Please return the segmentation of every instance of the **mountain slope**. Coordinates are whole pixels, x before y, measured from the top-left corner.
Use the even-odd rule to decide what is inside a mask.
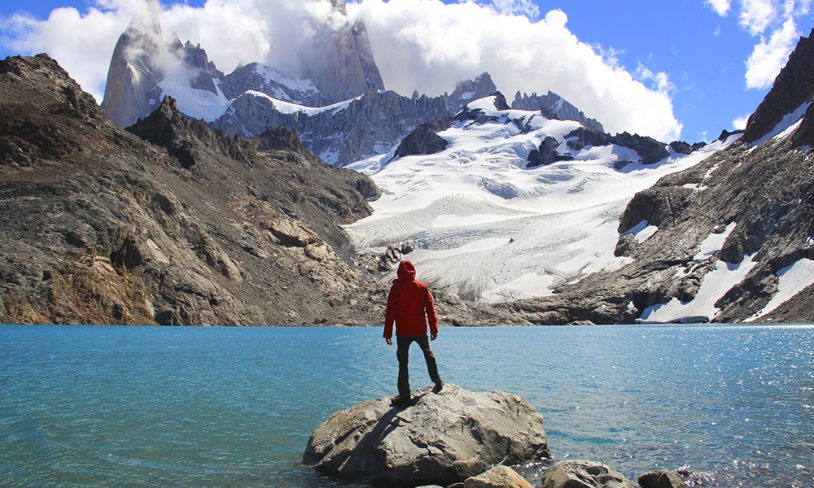
[[[700,321],[739,321],[814,322],[814,155],[811,149],[814,144],[814,113],[811,87],[814,76],[811,61],[812,37],[802,39],[767,96],[751,118],[743,138],[686,171],[664,177],[653,187],[636,194],[620,219],[617,253],[634,261],[619,270],[592,275],[575,284],[561,287],[554,297],[513,303],[508,307],[534,323],[565,323],[573,321],[604,323],[642,321],[673,322]]]
[[[0,124],[0,223],[4,244],[0,253],[0,274],[3,291],[0,301],[0,323],[37,323],[312,324],[330,318],[332,322],[371,322],[379,319],[380,305],[368,301],[352,305],[353,296],[364,293],[363,274],[339,256],[348,240],[337,224],[350,222],[370,212],[362,191],[372,195],[374,187],[364,176],[325,165],[305,150],[294,133],[275,130],[254,141],[236,141],[213,132],[206,124],[183,118],[168,98],[157,111],[132,129],[161,146],[153,145],[117,128],[55,62],[43,55],[32,58],[8,58],[0,63],[0,105],[5,116]]]

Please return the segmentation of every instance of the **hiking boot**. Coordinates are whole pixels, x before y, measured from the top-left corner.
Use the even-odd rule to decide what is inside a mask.
[[[433,388],[432,391],[437,394],[441,392],[443,388],[443,382],[437,382]]]
[[[390,405],[394,407],[398,407],[402,408],[406,407],[410,404],[411,400],[409,397],[404,398],[399,395],[396,395],[391,401]]]

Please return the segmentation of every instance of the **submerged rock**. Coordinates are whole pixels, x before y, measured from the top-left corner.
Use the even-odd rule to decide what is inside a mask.
[[[622,474],[601,463],[584,460],[576,460],[559,462],[547,470],[543,476],[541,482],[541,488],[634,488],[634,484]]]
[[[386,482],[390,485],[415,486],[425,484],[448,485],[478,475],[498,463],[517,464],[549,456],[547,438],[543,425],[543,418],[528,402],[517,396],[501,392],[473,393],[454,385],[446,385],[438,395],[427,389],[420,391],[410,406],[404,409],[390,407],[390,398],[380,398],[363,402],[349,409],[335,413],[312,433],[302,461],[324,472],[347,479]]]

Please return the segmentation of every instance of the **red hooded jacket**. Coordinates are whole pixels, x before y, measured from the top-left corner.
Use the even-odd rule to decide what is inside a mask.
[[[427,321],[428,319],[432,336],[438,334],[438,323],[433,303],[433,298],[428,286],[424,283],[415,279],[416,271],[412,262],[408,260],[400,261],[397,273],[398,279],[394,280],[388,297],[385,323],[384,338],[388,339],[392,338],[392,330],[395,322],[397,336],[406,337],[427,335]]]

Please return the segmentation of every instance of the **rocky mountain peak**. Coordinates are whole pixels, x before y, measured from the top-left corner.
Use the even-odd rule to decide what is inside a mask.
[[[130,132],[149,142],[166,148],[168,152],[178,160],[182,167],[189,169],[196,165],[204,157],[204,153],[208,150],[227,155],[237,161],[247,162],[247,157],[237,143],[233,140],[212,129],[203,121],[189,119],[178,109],[176,100],[169,96],[164,98],[158,108],[149,115],[127,129]]]
[[[365,25],[361,20],[353,24],[349,23],[336,29],[330,26],[320,26],[311,44],[300,53],[305,77],[311,80],[325,98],[325,103],[329,104],[350,99],[370,90],[384,90],[384,84],[373,54]],[[336,9],[346,16],[344,2],[333,2]]]
[[[161,94],[160,83],[163,76],[155,61],[164,47],[163,37],[157,15],[149,15],[149,10],[145,14],[133,19],[128,28],[120,37],[114,49],[108,73],[102,108],[118,126],[126,127],[148,113],[154,108],[150,102],[159,100]]]
[[[753,114],[749,118],[743,138],[745,142],[754,142],[768,133],[788,114],[793,112],[804,103],[814,99],[814,28],[808,37],[801,37],[795,49],[791,54],[787,63],[776,78],[772,88]]]
[[[474,100],[480,99],[491,95],[497,91],[497,88],[488,72],[483,72],[474,79],[462,81],[457,83],[455,89],[449,97],[448,103],[450,111],[455,113],[462,109],[465,105]]]

